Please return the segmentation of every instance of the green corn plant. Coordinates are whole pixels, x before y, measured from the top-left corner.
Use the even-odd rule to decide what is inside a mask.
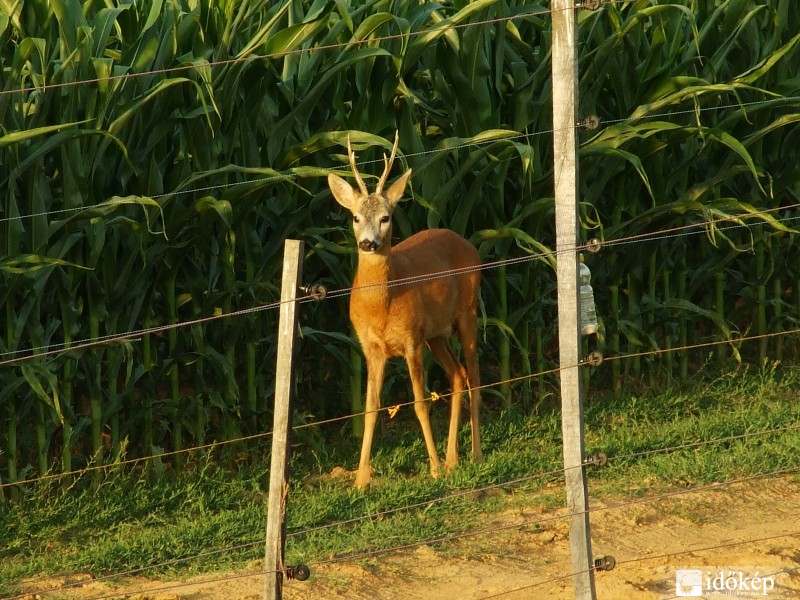
[[[587,18],[583,24],[591,49],[582,58],[586,65],[582,77],[585,105],[602,116],[609,105],[617,107],[608,117],[629,115],[633,120],[617,129],[614,124],[583,144],[582,156],[587,165],[603,155],[605,172],[598,174],[597,192],[591,193],[592,201],[613,224],[610,234],[633,233],[647,221],[654,231],[659,227],[650,219],[658,213],[662,228],[685,223],[693,210],[686,203],[670,204],[668,198],[687,198],[710,219],[745,217],[748,222],[760,220],[759,207],[769,206],[778,192],[764,173],[783,169],[767,158],[759,141],[766,135],[781,138],[794,118],[790,107],[797,102],[781,98],[781,94],[796,95],[796,84],[786,72],[788,58],[797,52],[797,38],[789,25],[796,13],[784,2],[769,7],[748,2],[715,4],[699,1],[690,8],[673,4],[617,6]],[[719,300],[734,283],[718,274],[713,295],[702,298],[698,286],[704,284],[691,273],[694,266],[687,262],[687,268],[670,269],[678,285],[664,285],[665,294],[673,289],[685,308],[675,315],[680,319],[678,345],[689,344],[690,321],[711,323],[724,338],[729,330],[726,305]],[[630,187],[616,197],[635,201],[617,200],[616,206],[603,207],[600,191],[612,184],[615,171],[608,168],[610,159],[633,168],[640,180],[637,190],[635,177],[618,179],[617,185]],[[698,109],[715,106],[714,98],[730,98],[731,109],[697,114],[692,121],[662,120],[665,112],[692,104]],[[739,102],[756,98],[769,100],[753,107],[754,118]],[[659,258],[649,257],[648,279],[657,276]],[[773,21],[780,23],[773,35],[763,38],[764,24]],[[764,224],[776,233],[784,229],[775,218]],[[621,308],[615,282],[610,292],[616,309]],[[681,355],[681,375],[688,375],[688,355]],[[607,279],[612,282],[620,280],[617,274],[630,271],[628,265]],[[712,263],[701,266],[713,270],[721,268]],[[713,320],[707,311],[716,304]],[[695,58],[700,55],[712,57],[702,62]],[[753,189],[752,193],[738,194],[740,189]],[[646,22],[651,28],[646,32],[640,27]],[[602,102],[606,93],[613,103]],[[618,334],[611,331],[612,345]],[[749,52],[735,51],[744,46]]]
[[[307,241],[306,276],[345,289],[352,269],[347,229],[324,184],[324,175],[348,164],[341,150],[350,134],[363,162],[379,161],[399,129],[401,157],[414,171],[409,201],[397,212],[396,232],[403,237],[426,227],[448,226],[473,239],[487,262],[528,255],[537,259],[485,270],[482,297],[486,319],[481,361],[496,383],[556,366],[554,304],[550,63],[551,32],[544,6],[513,0],[444,4],[381,0],[351,5],[314,0],[240,3],[130,2],[81,4],[76,0],[0,4],[0,158],[1,220],[0,297],[5,307],[2,353],[77,342],[270,304],[278,298],[282,245],[287,236]],[[797,203],[799,173],[786,159],[796,145],[800,85],[795,72],[800,16],[793,1],[697,0],[690,3],[612,3],[580,14],[580,115],[597,114],[604,125],[581,135],[581,196],[586,228],[609,240],[711,221],[723,223],[700,234],[609,247],[591,260],[593,280],[605,337],[598,342],[615,354],[671,348],[703,340],[732,341],[737,330],[773,332],[796,320],[800,304],[784,301],[788,281],[799,297],[798,265],[778,258],[796,250],[796,230],[765,210]],[[270,422],[276,311],[263,310],[233,319],[219,319],[46,359],[32,358],[27,380],[19,367],[0,367],[6,423],[0,442],[5,451],[0,476],[10,481],[53,466],[69,471],[88,462],[117,458],[124,447],[135,456],[266,430]],[[363,373],[342,298],[303,307],[304,362],[296,378],[300,412],[320,418],[360,412]],[[611,362],[611,385],[619,389],[627,375],[654,384],[660,375],[685,377],[700,354],[685,352],[678,357]],[[500,407],[537,405],[522,382],[487,397]],[[59,465],[42,463],[43,441],[57,440]],[[342,373],[347,389],[330,393],[331,373]],[[533,390],[541,399],[550,393],[542,378]],[[36,290],[37,303],[25,304],[29,290]],[[770,341],[764,351],[787,352]],[[724,351],[738,359],[732,342]]]

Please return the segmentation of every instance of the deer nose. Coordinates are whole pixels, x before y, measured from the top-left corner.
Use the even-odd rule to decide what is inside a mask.
[[[373,240],[363,240],[359,242],[359,248],[363,251],[376,251],[378,248],[378,244]]]

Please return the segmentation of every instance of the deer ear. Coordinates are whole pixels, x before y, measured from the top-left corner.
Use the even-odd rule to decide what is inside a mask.
[[[412,169],[408,169],[405,173],[398,178],[389,188],[386,192],[385,195],[390,204],[395,205],[402,197],[409,179],[412,173]]]
[[[354,203],[355,191],[350,184],[340,177],[331,173],[328,176],[328,185],[335,199],[338,203],[352,212]]]

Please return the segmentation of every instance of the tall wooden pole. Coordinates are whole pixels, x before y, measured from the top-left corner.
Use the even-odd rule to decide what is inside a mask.
[[[553,36],[552,55],[555,197],[556,229],[560,381],[562,401],[562,427],[567,506],[570,514],[570,535],[574,592],[576,600],[595,600],[595,588],[592,561],[586,473],[583,466],[585,453],[581,380],[578,364],[580,348],[578,260],[576,248],[579,239],[578,210],[577,71],[577,53],[576,46],[577,16],[573,0],[553,0],[551,7]]]
[[[287,469],[290,456],[291,409],[293,374],[294,344],[296,336],[297,315],[295,299],[302,274],[303,241],[286,240],[285,245],[281,289],[281,302],[279,320],[273,434],[268,499],[265,557],[266,582],[264,600],[281,600],[284,571],[285,504],[287,489]]]

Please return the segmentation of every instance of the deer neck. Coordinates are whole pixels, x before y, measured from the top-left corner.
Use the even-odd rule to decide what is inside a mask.
[[[392,280],[393,270],[390,249],[387,248],[385,252],[378,252],[373,254],[359,253],[357,270],[354,282],[354,300],[366,305],[374,306],[376,310],[388,306],[390,298],[390,290],[388,283]]]

